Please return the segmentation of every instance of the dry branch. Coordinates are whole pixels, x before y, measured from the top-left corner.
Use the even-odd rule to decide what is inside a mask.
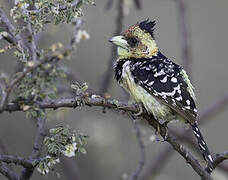
[[[171,132],[167,133],[167,128],[163,125],[160,124],[150,116],[146,114],[143,114],[143,118],[147,120],[149,124],[155,128],[159,128],[162,136],[168,143],[172,145],[172,146],[192,167],[200,176],[207,179],[211,179],[210,175],[209,175],[194,157],[190,152],[188,152],[184,146],[179,144],[174,136]],[[83,100],[87,106],[97,106],[115,109],[122,110],[129,112],[138,113],[139,109],[133,105],[128,105],[122,102],[114,100],[109,99],[105,99],[101,97],[92,95],[83,98],[85,99]],[[74,108],[78,106],[78,101],[80,101],[82,97],[73,97],[71,98],[63,98],[52,100],[50,100],[38,103],[40,107],[40,108],[45,109],[50,108],[55,109],[59,108],[64,107]],[[6,107],[5,111],[11,111],[9,112],[21,110],[20,106],[14,103],[10,103]]]
[[[10,82],[10,83],[6,89],[3,98],[2,96],[2,100],[0,108],[0,114],[3,110],[4,112],[5,106],[6,106],[8,102],[8,98],[9,98],[11,92],[15,86],[16,85],[29,73],[35,70],[42,65],[46,63],[50,62],[54,60],[58,60],[58,57],[53,56],[53,57],[48,58],[40,61],[32,67],[29,68],[23,72]]]
[[[140,158],[137,168],[134,170],[129,178],[129,180],[137,180],[139,176],[142,171],[145,164],[145,146],[142,139],[142,136],[139,126],[136,121],[134,116],[132,116],[133,124],[134,124],[134,128],[136,132],[136,136],[140,150]]]
[[[26,159],[22,157],[9,155],[0,155],[0,162],[4,162],[8,164],[13,163],[17,165],[20,165],[24,167],[29,168],[33,167],[32,163],[31,161]]]
[[[36,121],[37,121],[37,127],[35,139],[33,149],[31,154],[29,158],[31,160],[35,159],[39,159],[41,154],[44,139],[47,134],[46,119],[46,115],[44,110],[45,117],[39,116]],[[30,179],[31,176],[34,170],[35,166],[28,166],[23,169],[20,176],[20,179],[27,180],[25,179]]]

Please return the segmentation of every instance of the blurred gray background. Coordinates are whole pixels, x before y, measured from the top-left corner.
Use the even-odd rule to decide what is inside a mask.
[[[80,109],[72,109],[51,112],[49,120],[49,127],[53,127],[57,124],[68,124],[72,127],[86,133],[90,136],[87,147],[87,155],[81,155],[70,162],[70,166],[81,177],[78,179],[89,180],[93,179],[100,180],[113,180],[122,179],[123,174],[129,174],[136,168],[139,158],[139,149],[132,122],[127,117],[115,112],[108,111],[104,115],[101,108],[86,108]],[[191,35],[190,41],[192,49],[192,78],[198,100],[197,104],[200,112],[204,110],[219,98],[227,94],[228,84],[228,66],[227,49],[228,38],[227,34],[228,30],[228,0],[189,0],[185,2],[188,7],[187,16],[188,25]],[[102,83],[102,79],[107,67],[111,45],[107,40],[112,36],[115,29],[115,19],[117,15],[116,6],[116,1],[110,11],[105,11],[106,0],[96,0],[96,7],[86,6],[84,12],[85,23],[84,27],[91,35],[90,39],[79,44],[77,50],[74,54],[72,60],[66,62],[79,77],[82,81],[87,82],[91,88],[98,91]],[[182,63],[181,56],[181,38],[178,20],[177,6],[173,0],[142,0],[142,10],[137,10],[132,6],[130,13],[124,20],[124,29],[137,22],[148,18],[157,20],[155,35],[160,50],[169,58],[180,64]],[[35,126],[33,121],[26,119],[23,113],[4,113],[0,115],[0,138],[7,145],[8,153],[28,157],[32,149],[35,131]],[[214,152],[222,152],[228,150],[227,131],[228,123],[227,119],[228,115],[228,110],[224,109],[201,128],[210,149]],[[200,178],[198,176],[184,160],[180,155],[175,152],[170,160],[167,160],[165,168],[155,179],[158,180],[195,180]],[[49,26],[49,33],[42,34],[40,43],[40,47],[47,47],[53,43],[59,41],[66,43],[70,40],[72,31],[71,26],[61,25],[59,27]],[[163,148],[167,147],[167,143],[149,141],[150,136],[154,134],[153,128],[148,127],[145,123],[140,126],[143,133],[143,137],[146,143],[146,166],[155,158]],[[13,70],[16,60],[11,55],[7,54],[0,57],[0,70],[10,74]],[[125,96],[122,90],[114,80],[108,93],[112,98],[123,99]],[[35,172],[32,179],[36,180],[45,179],[58,179],[53,175],[48,175],[48,177],[44,177]],[[217,179],[222,180],[228,179],[228,175],[222,172],[216,171]],[[61,174],[61,180],[69,179],[65,172],[67,170],[62,167],[58,167]],[[6,5],[7,0],[1,0],[0,5]],[[183,128],[181,124],[176,124],[179,128]],[[6,179],[0,175],[0,180]],[[70,82],[66,85],[70,86]]]

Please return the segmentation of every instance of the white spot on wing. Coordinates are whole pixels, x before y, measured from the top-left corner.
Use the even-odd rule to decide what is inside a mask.
[[[201,148],[202,149],[205,151],[205,149],[203,145],[199,144],[199,145]]]
[[[211,155],[208,155],[208,157],[212,163],[213,160]]]
[[[148,82],[148,78],[147,80],[143,81],[143,83],[147,83]]]
[[[192,108],[189,106],[185,106],[185,108],[190,110]]]
[[[171,97],[175,95],[176,91],[179,91],[180,89],[180,85],[176,86],[178,87],[174,87],[172,92],[165,92],[157,93],[161,96],[165,96],[164,95],[168,96],[172,96]]]
[[[161,71],[155,73],[154,76],[155,77],[162,76],[160,75],[165,75],[165,73],[162,69]]]
[[[160,81],[160,82],[165,83],[167,82],[167,76],[166,76],[161,80]]]
[[[190,100],[186,100],[187,105],[190,105]]]
[[[135,63],[135,65],[140,65],[141,64],[140,60],[139,62]]]
[[[148,86],[152,86],[154,83],[154,81],[152,81],[148,83]]]
[[[181,101],[182,99],[182,97],[181,96],[174,98],[178,101]]]
[[[177,83],[177,78],[173,77],[171,79],[172,82]]]

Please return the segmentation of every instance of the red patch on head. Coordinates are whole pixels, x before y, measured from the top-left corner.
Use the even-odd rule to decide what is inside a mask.
[[[138,25],[138,22],[137,24],[130,26],[126,31],[122,33],[124,36],[131,36],[133,31],[134,31],[135,27],[139,26]]]

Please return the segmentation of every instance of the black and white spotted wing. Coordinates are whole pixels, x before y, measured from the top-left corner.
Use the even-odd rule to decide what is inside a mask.
[[[178,65],[167,59],[164,55],[159,54],[159,55],[150,59],[142,59],[132,60],[130,64],[130,69],[132,74],[134,78],[135,83],[139,84],[142,87],[154,97],[162,103],[168,105],[172,109],[180,114],[191,123],[191,124],[195,122],[197,114],[195,103],[193,98],[188,90],[189,89],[188,84],[185,80],[182,73],[182,68]]]

